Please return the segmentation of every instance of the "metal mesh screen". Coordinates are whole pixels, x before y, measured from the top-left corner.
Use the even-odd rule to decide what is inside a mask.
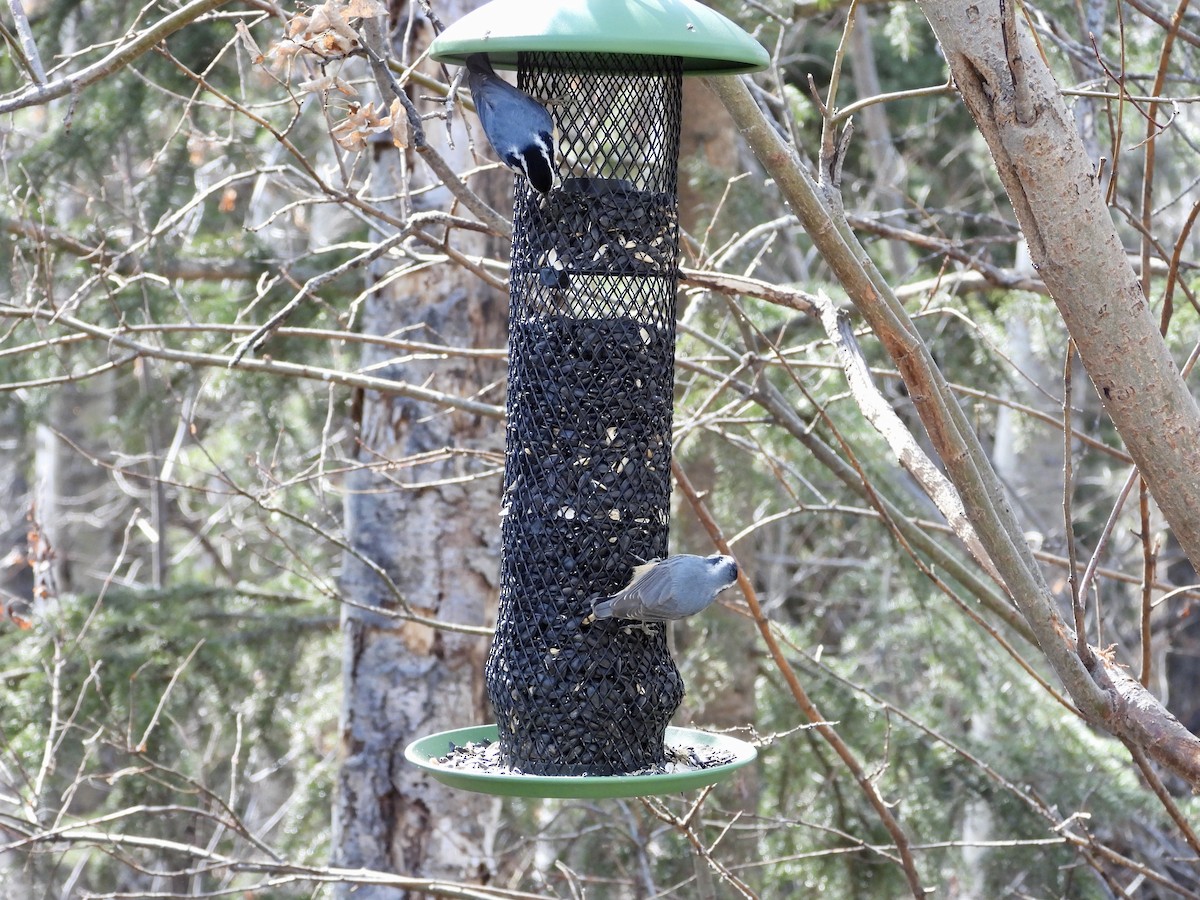
[[[517,178],[510,294],[510,360],[500,610],[486,675],[506,764],[540,775],[619,774],[663,763],[665,727],[682,699],[683,687],[660,625],[642,627],[608,619],[584,625],[593,597],[623,588],[635,564],[667,553],[677,250],[676,175],[682,78],[679,59],[576,54],[527,54],[522,59],[518,85],[550,108],[556,120],[559,186],[544,197]]]

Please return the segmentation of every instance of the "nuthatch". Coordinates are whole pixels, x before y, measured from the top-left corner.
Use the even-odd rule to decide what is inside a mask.
[[[488,141],[503,163],[526,176],[534,189],[544,194],[550,191],[553,184],[554,163],[553,123],[550,113],[534,99],[502,79],[494,71],[486,54],[477,53],[467,56],[468,82],[477,113]]]
[[[738,575],[738,565],[733,557],[717,554],[706,557],[680,553],[662,560],[653,560],[635,567],[629,584],[619,592],[594,603],[591,618],[619,618],[650,622],[660,622],[687,617],[703,610],[715,600],[718,594],[734,584]]]

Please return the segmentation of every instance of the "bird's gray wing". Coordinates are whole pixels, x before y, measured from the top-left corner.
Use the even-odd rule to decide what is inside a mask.
[[[626,618],[645,621],[663,621],[671,616],[662,614],[664,605],[672,599],[673,582],[672,575],[672,558],[656,565],[654,570],[643,577],[637,579],[612,598],[611,615],[618,618]]]
[[[490,132],[499,124],[496,118],[496,105],[487,99],[487,95],[483,88],[487,81],[485,76],[472,72],[468,75],[468,83],[471,91],[472,99],[476,108],[476,113],[484,127],[485,134],[491,142]]]

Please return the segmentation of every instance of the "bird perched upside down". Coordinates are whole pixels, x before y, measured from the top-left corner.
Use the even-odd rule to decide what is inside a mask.
[[[735,583],[738,576],[738,565],[733,557],[717,554],[706,557],[680,553],[662,560],[653,560],[635,567],[629,584],[617,593],[594,602],[592,613],[587,619],[618,618],[649,622],[660,622],[684,618],[699,612],[708,607],[720,593]]]
[[[495,73],[486,54],[477,53],[467,56],[468,82],[474,103],[485,134],[494,151],[504,164],[525,175],[534,189],[545,195],[553,186],[554,161],[553,121],[549,112],[534,99],[502,79]]]

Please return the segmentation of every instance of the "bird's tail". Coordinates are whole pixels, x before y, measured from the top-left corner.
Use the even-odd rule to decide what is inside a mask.
[[[475,53],[467,56],[465,62],[468,69],[471,73],[479,75],[489,75],[494,77],[495,73],[487,54],[481,53]]]

